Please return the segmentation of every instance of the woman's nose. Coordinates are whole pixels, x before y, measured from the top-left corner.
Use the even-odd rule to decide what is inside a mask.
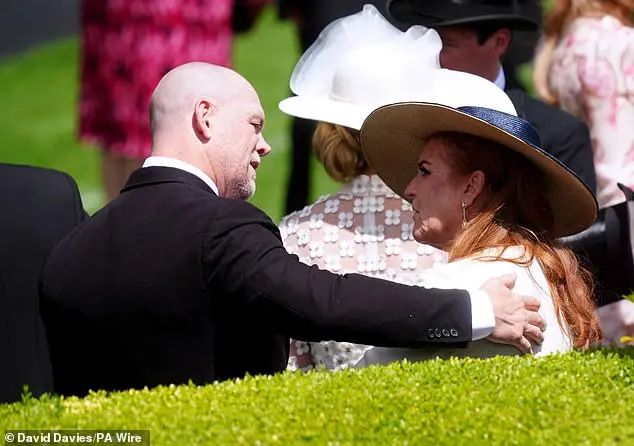
[[[409,199],[410,201],[415,197],[415,193],[414,180],[411,180],[405,189],[404,194],[405,194],[405,198]]]

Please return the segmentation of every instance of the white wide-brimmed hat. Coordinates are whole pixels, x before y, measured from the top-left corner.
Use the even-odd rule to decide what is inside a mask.
[[[365,5],[361,12],[335,21],[325,28],[310,48],[302,55],[291,76],[290,87],[295,96],[285,99],[279,104],[279,108],[287,114],[302,118],[332,123],[359,130],[365,118],[375,109],[386,104],[403,101],[420,101],[441,103],[453,107],[470,105],[481,106],[488,103],[491,93],[499,99],[499,107],[509,114],[516,114],[515,108],[506,94],[491,82],[478,76],[440,68],[439,60],[442,42],[437,32],[422,26],[414,26],[403,32],[389,23],[373,5]]]
[[[553,214],[553,226],[546,232],[553,238],[569,236],[587,229],[597,218],[598,206],[593,192],[578,176],[550,154],[541,149],[541,140],[538,132],[528,121],[498,109],[504,106],[494,97],[484,106],[466,106],[454,108],[439,103],[405,102],[385,105],[372,112],[365,121],[360,132],[361,147],[368,164],[385,183],[397,194],[409,201],[409,197],[405,196],[405,189],[418,173],[417,163],[425,140],[438,132],[458,132],[480,137],[499,144],[522,155],[526,160],[536,166],[542,174],[538,181],[544,181],[544,190]]]

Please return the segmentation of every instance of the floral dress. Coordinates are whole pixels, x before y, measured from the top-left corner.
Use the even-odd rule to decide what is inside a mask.
[[[624,196],[617,186],[617,181],[629,187],[634,187],[634,28],[625,26],[610,15],[598,18],[579,18],[572,22],[556,47],[549,74],[548,85],[563,109],[585,120],[590,128],[593,144],[595,168],[597,176],[597,197],[600,207],[608,207],[626,201]]]
[[[410,204],[396,195],[376,176],[363,175],[356,178],[335,194],[321,197],[317,202],[285,217],[279,225],[285,247],[289,253],[296,254],[303,263],[317,266],[338,274],[357,273],[407,284],[421,284],[423,279],[422,271],[435,265],[446,263],[446,253],[415,241],[412,235],[412,210]],[[328,341],[316,343],[292,340],[288,368],[292,370],[308,370],[321,367],[331,370],[352,367],[370,346],[343,342]]]
[[[176,66],[192,61],[201,61],[226,66],[230,64],[232,37],[231,23],[233,0],[83,0],[81,15],[82,35],[80,86],[79,135],[81,140],[132,158],[142,160],[149,156],[151,145],[148,113],[151,94],[164,74]]]

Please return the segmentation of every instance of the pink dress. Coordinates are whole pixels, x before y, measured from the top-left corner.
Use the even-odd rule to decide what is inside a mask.
[[[548,79],[550,87],[563,109],[585,120],[589,125],[593,142],[595,167],[597,176],[597,197],[600,207],[608,207],[622,202],[626,199],[616,185],[617,181],[629,187],[634,187],[634,28],[625,26],[610,15],[599,18],[578,18],[571,23],[556,48]]]
[[[79,135],[81,140],[141,161],[149,155],[151,145],[148,112],[150,97],[161,77],[174,67],[190,61],[203,61],[225,66],[230,64],[232,41],[231,23],[233,0],[84,0],[81,15],[82,34],[81,63],[80,115]]]

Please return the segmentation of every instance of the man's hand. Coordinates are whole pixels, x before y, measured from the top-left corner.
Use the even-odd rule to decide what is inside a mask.
[[[532,353],[531,340],[539,344],[543,341],[543,332],[546,327],[545,321],[538,313],[540,302],[537,298],[530,296],[524,296],[516,294],[511,291],[515,284],[516,276],[512,274],[490,279],[480,288],[488,294],[491,301],[495,318],[495,327],[488,339],[494,342],[513,345],[521,351],[527,353]]]

